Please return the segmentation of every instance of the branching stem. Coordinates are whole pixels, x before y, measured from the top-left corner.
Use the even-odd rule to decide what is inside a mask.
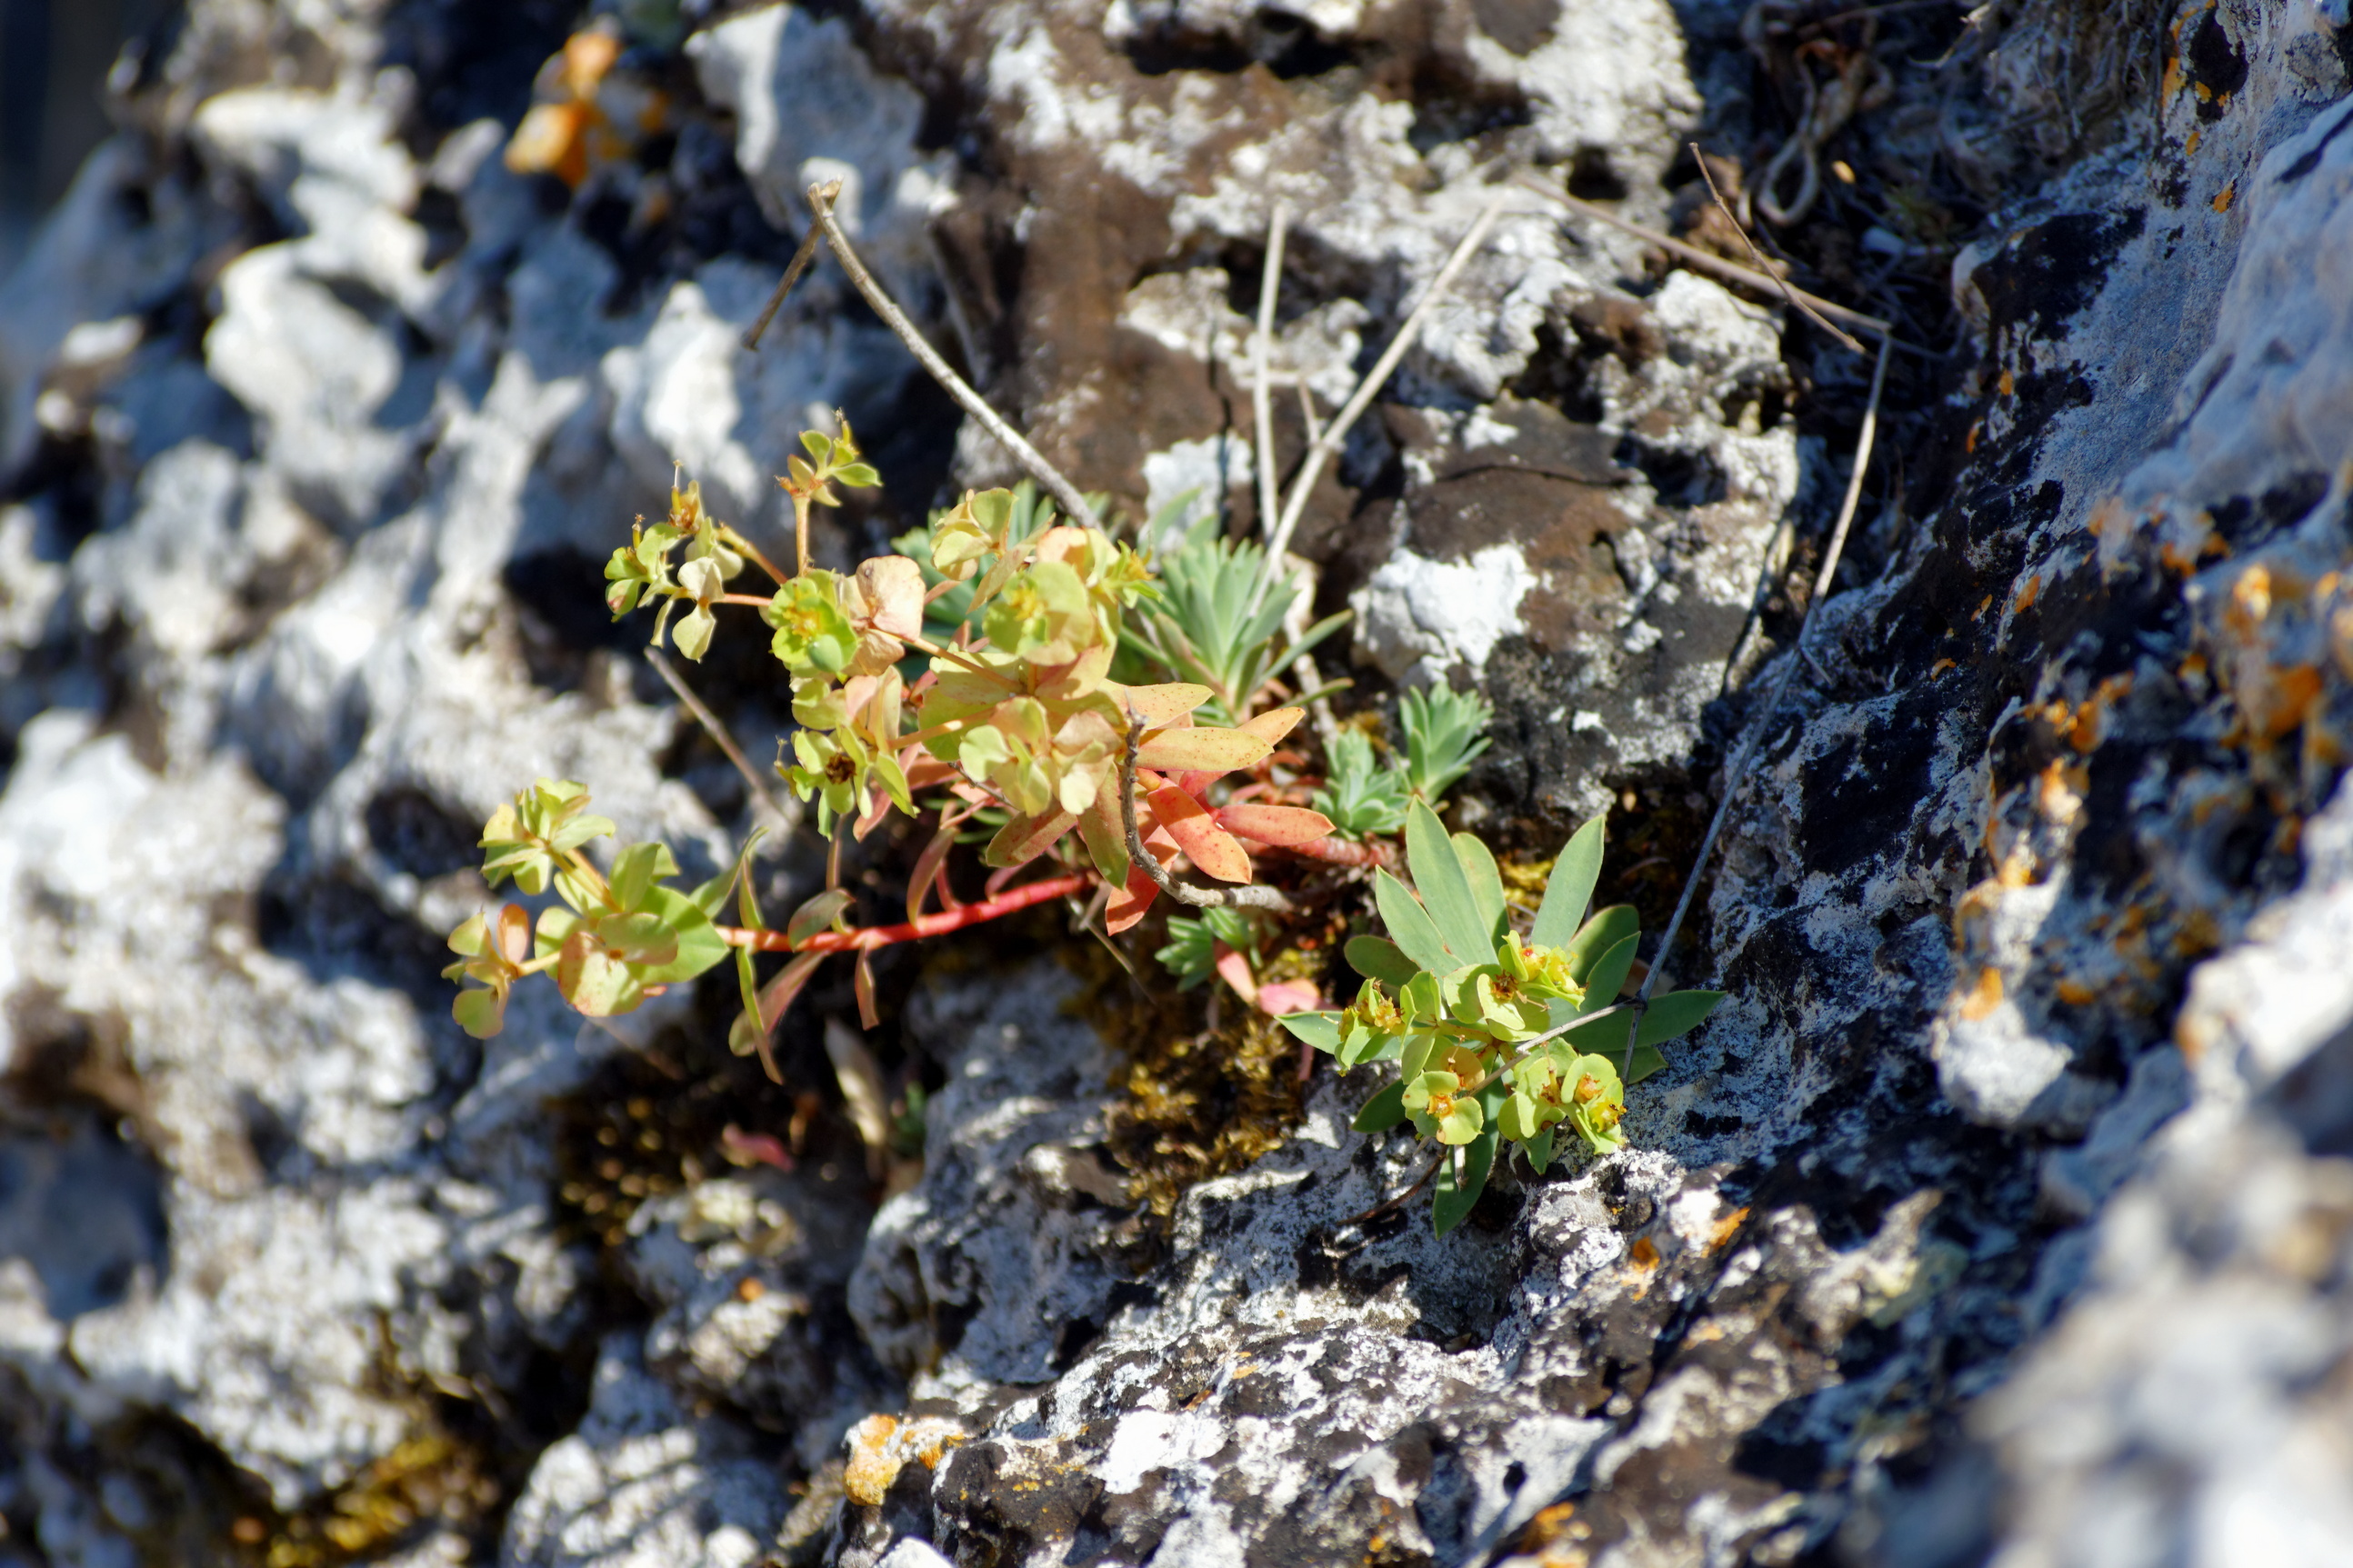
[[[794,946],[785,931],[718,925],[717,932],[727,944],[758,951],[807,953],[862,952],[902,942],[943,934],[1002,917],[1083,889],[1091,879],[1084,874],[1074,873],[1044,879],[999,894],[988,900],[889,926],[843,931],[823,931]]]
[[[1178,902],[1196,908],[1234,907],[1261,909],[1282,913],[1292,912],[1293,906],[1277,889],[1253,884],[1199,889],[1176,879],[1147,849],[1138,830],[1134,796],[1137,753],[1145,726],[1144,717],[1133,713],[1124,742],[1118,782],[1124,831],[1132,863],[1140,868],[1160,890]]]

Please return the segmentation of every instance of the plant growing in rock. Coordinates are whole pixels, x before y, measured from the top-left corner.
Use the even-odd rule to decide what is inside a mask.
[[[1284,633],[1285,622],[1307,589],[1298,579],[1271,583],[1262,548],[1248,541],[1229,542],[1219,536],[1214,512],[1193,525],[1183,544],[1162,563],[1159,601],[1125,630],[1123,637],[1131,647],[1181,679],[1206,684],[1213,694],[1203,707],[1215,722],[1233,723],[1246,718],[1266,701],[1278,671],[1289,667],[1340,628],[1349,617],[1345,610],[1319,621],[1293,639]],[[1308,702],[1321,692],[1307,692],[1296,700]]]
[[[1584,918],[1600,868],[1603,826],[1598,818],[1574,834],[1554,865],[1539,910],[1525,934],[1513,927],[1493,855],[1471,834],[1448,835],[1428,805],[1416,801],[1407,813],[1406,837],[1412,890],[1385,869],[1375,873],[1376,900],[1389,937],[1356,936],[1345,947],[1347,963],[1366,978],[1349,1007],[1283,1017],[1285,1027],[1345,1068],[1394,1059],[1399,1076],[1367,1102],[1353,1123],[1359,1131],[1379,1133],[1406,1121],[1441,1145],[1433,1214],[1440,1235],[1458,1225],[1482,1192],[1503,1141],[1520,1144],[1539,1173],[1550,1164],[1563,1123],[1597,1153],[1619,1147],[1626,1089],[1664,1065],[1659,1046],[1697,1026],[1724,997],[1722,992],[1677,991],[1627,1009],[1613,1005],[1634,963],[1639,926],[1631,906],[1610,906]]]
[[[1099,885],[1110,931],[1125,930],[1163,889],[1196,905],[1282,904],[1281,894],[1253,887],[1249,843],[1280,845],[1324,839],[1332,824],[1311,809],[1251,802],[1219,804],[1209,792],[1221,774],[1261,763],[1303,714],[1297,707],[1263,712],[1237,726],[1197,725],[1191,714],[1214,695],[1199,683],[1130,685],[1108,678],[1125,617],[1156,591],[1147,562],[1099,528],[1073,526],[1002,489],[967,495],[926,531],[932,574],[908,555],[876,556],[845,575],[809,563],[808,510],[879,481],[845,423],[837,436],[808,431],[783,479],[796,513],[797,569],[788,575],[703,507],[697,485],[674,489],[668,520],[638,528],[607,564],[607,603],[617,618],[655,603],[654,636],[698,662],[709,649],[722,605],[757,611],[792,690],[797,730],[776,768],[836,845],[827,886],[775,931],[763,921],[744,867],[688,894],[664,886],[677,862],[660,844],[627,845],[601,872],[585,848],[614,825],[585,815],[586,793],[579,784],[543,781],[495,816],[483,835],[485,879],[563,899],[533,922],[520,904],[467,922],[451,939],[462,960],[448,973],[480,983],[457,1000],[459,1021],[478,1037],[497,1032],[514,981],[551,972],[567,1000],[592,1017],[617,1015],[735,953],[745,1009],[733,1043],[764,1057],[774,1023],[827,953],[854,952],[862,1018],[875,1022],[870,954],[878,947],[955,930]],[[909,884],[905,924],[858,930],[846,923],[852,895],[839,885],[839,827],[862,839],[892,811],[934,814],[938,824]],[[997,872],[985,902],[958,905],[941,871],[960,828],[985,809],[1003,817],[981,858]],[[1175,882],[1160,861],[1179,855],[1233,891],[1206,892]],[[926,637],[925,607],[968,586],[954,631]],[[793,960],[765,989],[754,985],[752,953],[786,952]],[[776,584],[766,596],[730,589],[754,565]],[[1044,859],[1059,872],[1007,889],[1012,872]],[[911,685],[900,668],[912,653],[929,664]],[[732,891],[741,924],[715,923]],[[944,907],[923,913],[934,889]]]

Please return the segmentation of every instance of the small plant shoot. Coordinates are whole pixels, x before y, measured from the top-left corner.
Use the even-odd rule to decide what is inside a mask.
[[[1530,930],[1514,930],[1493,855],[1471,834],[1448,835],[1429,805],[1417,799],[1408,809],[1405,833],[1412,889],[1386,870],[1375,872],[1375,898],[1388,937],[1356,936],[1345,948],[1348,963],[1366,978],[1350,1006],[1284,1016],[1284,1027],[1346,1068],[1394,1060],[1398,1076],[1367,1102],[1353,1123],[1358,1131],[1380,1133],[1405,1122],[1441,1145],[1432,1214],[1439,1235],[1451,1231],[1480,1197],[1503,1142],[1519,1144],[1538,1173],[1549,1167],[1563,1127],[1597,1154],[1620,1146],[1626,1089],[1665,1065],[1659,1047],[1703,1023],[1724,995],[1714,991],[1674,991],[1633,1010],[1613,1005],[1633,965],[1640,931],[1632,907],[1617,904],[1585,916],[1601,867],[1603,824],[1598,817],[1573,835],[1556,862]]]

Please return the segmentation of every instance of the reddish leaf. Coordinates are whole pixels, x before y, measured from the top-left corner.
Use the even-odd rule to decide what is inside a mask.
[[[906,906],[909,921],[921,918],[923,904],[934,882],[940,877],[947,855],[955,841],[956,830],[970,815],[949,808],[943,812],[939,827],[919,858],[908,885]]]
[[[1315,985],[1310,981],[1270,982],[1259,988],[1256,1000],[1257,1005],[1269,1015],[1279,1017],[1293,1014],[1321,1010],[1326,1005]]]
[[[1245,955],[1220,942],[1213,945],[1215,971],[1244,1002],[1254,1005],[1259,1002],[1260,992]]]
[[[874,979],[871,963],[871,950],[860,952],[856,960],[853,987],[862,1027],[871,1029],[878,1026],[879,1018],[874,994]]]
[[[1204,727],[1165,730],[1144,740],[1138,750],[1138,763],[1165,771],[1223,773],[1253,764],[1269,755],[1272,746],[1261,738],[1240,731]]]
[[[1132,867],[1125,885],[1113,893],[1105,910],[1106,931],[1115,935],[1134,926],[1140,921],[1158,894],[1159,889],[1141,867]]]
[[[1124,713],[1143,717],[1148,727],[1160,727],[1178,721],[1214,694],[1208,686],[1182,683],[1126,687],[1105,681],[1103,689]]]
[[[511,902],[501,907],[495,930],[495,949],[511,963],[519,965],[529,961],[532,950],[531,916],[521,905]]]
[[[1166,788],[1154,792],[1150,801],[1163,828],[1205,875],[1229,883],[1246,883],[1251,879],[1250,859],[1238,843],[1219,826],[1199,802],[1177,788]]]
[[[1327,836],[1333,831],[1333,823],[1320,812],[1297,807],[1249,804],[1229,804],[1217,812],[1217,823],[1232,833],[1272,846],[1287,847],[1310,842]]]
[[[1288,735],[1304,715],[1305,710],[1298,707],[1287,707],[1269,710],[1245,721],[1238,727],[1240,731],[1263,740],[1271,748]]]

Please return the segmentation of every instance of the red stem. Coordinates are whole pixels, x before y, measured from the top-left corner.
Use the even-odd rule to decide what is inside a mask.
[[[1302,857],[1334,864],[1351,867],[1396,868],[1398,859],[1394,849],[1387,844],[1372,841],[1356,843],[1332,836],[1303,843],[1283,847],[1269,847]]]
[[[793,947],[783,931],[717,926],[718,933],[727,944],[768,952],[866,952],[896,943],[950,932],[1082,890],[1092,879],[1082,873],[1048,878],[1001,894],[987,900],[886,927],[868,928],[844,932],[826,930]]]

